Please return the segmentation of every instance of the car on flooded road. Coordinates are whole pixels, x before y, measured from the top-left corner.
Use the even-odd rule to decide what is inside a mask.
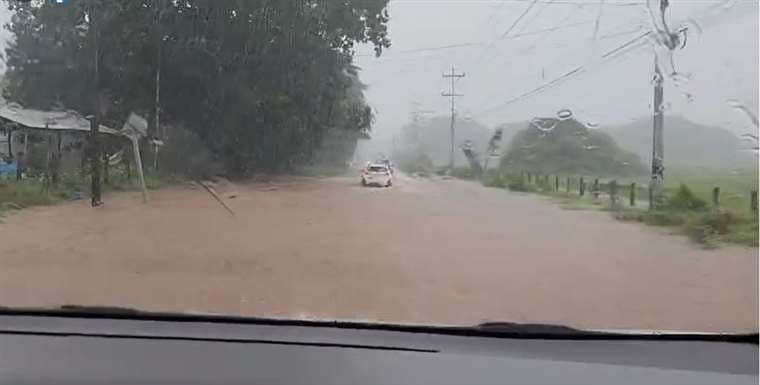
[[[370,186],[391,187],[393,182],[393,176],[390,168],[384,164],[374,163],[368,165],[362,170],[361,177],[361,182],[362,186]]]

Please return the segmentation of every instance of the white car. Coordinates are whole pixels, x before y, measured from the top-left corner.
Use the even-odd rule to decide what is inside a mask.
[[[361,179],[361,184],[364,186],[374,185],[386,187],[392,186],[392,181],[393,177],[390,169],[385,164],[369,164],[366,168],[362,170]]]

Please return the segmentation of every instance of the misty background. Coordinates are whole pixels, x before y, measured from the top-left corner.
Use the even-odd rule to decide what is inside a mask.
[[[370,158],[379,153],[391,153],[395,141],[400,141],[402,127],[410,123],[413,110],[422,111],[425,119],[448,117],[450,112],[449,98],[441,96],[451,85],[441,75],[454,67],[467,76],[457,81],[457,92],[465,95],[457,99],[457,125],[465,138],[469,125],[476,125],[482,142],[482,129],[506,125],[513,129],[534,117],[547,117],[562,109],[571,109],[576,119],[595,124],[602,130],[620,131],[620,127],[638,122],[640,127],[652,113],[653,43],[636,49],[609,62],[599,63],[599,57],[653,28],[644,0],[392,0],[389,4],[391,46],[378,59],[370,46],[357,48],[355,62],[361,69],[360,78],[368,87],[364,94],[377,115],[371,139],[360,143],[357,158]],[[670,80],[665,83],[666,116],[726,130],[738,136],[756,131],[747,117],[730,105],[729,100],[739,100],[757,115],[758,97],[758,2],[753,0],[680,0],[671,2],[667,16],[672,30],[687,24],[689,30],[685,47],[676,51],[674,61],[677,70],[690,76],[688,84],[677,89]],[[584,74],[525,98],[518,98],[578,67],[588,69]],[[642,134],[628,140],[637,143],[631,151],[645,152]],[[0,33],[0,44],[5,48],[10,35],[4,28]],[[666,124],[666,151],[675,144]],[[2,7],[0,17],[3,25],[10,20],[10,12]],[[689,128],[676,127],[678,135]],[[440,134],[448,137],[448,130]]]
[[[370,157],[379,152],[390,152],[404,125],[410,123],[413,110],[427,111],[426,118],[449,116],[450,101],[440,93],[449,91],[449,82],[441,76],[453,67],[467,76],[457,82],[457,92],[465,95],[457,99],[457,125],[461,127],[473,121],[491,128],[505,124],[525,122],[536,116],[548,117],[565,108],[572,110],[577,120],[597,124],[600,130],[616,130],[634,123],[645,124],[652,113],[653,44],[647,44],[608,62],[600,63],[598,58],[653,28],[645,1],[606,0],[503,0],[481,1],[392,0],[389,5],[392,46],[377,59],[369,48],[360,48],[356,58],[362,81],[368,85],[366,98],[377,113],[372,140],[359,144],[359,156]],[[738,100],[757,114],[758,96],[758,2],[750,0],[680,0],[671,2],[667,15],[671,30],[683,25],[689,26],[685,47],[674,52],[674,64],[679,73],[689,74],[690,80],[678,89],[669,78],[665,84],[666,117],[677,118],[679,136],[683,134],[682,119],[701,125],[721,128],[738,136],[756,131],[748,117],[730,105],[729,100]],[[576,67],[586,67],[585,73],[544,91],[510,103],[505,103],[556,79]],[[666,126],[666,153],[677,144]],[[707,137],[703,145],[708,146],[712,138]]]

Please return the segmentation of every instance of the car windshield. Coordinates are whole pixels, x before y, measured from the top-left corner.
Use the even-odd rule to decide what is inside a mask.
[[[583,329],[658,331],[758,332],[758,0],[669,1],[665,0],[284,0],[0,0],[2,63],[0,110],[0,307],[55,308],[66,305],[281,318],[463,326],[505,322],[560,325]]]

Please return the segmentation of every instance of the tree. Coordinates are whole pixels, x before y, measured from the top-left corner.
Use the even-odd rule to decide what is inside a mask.
[[[387,0],[312,0],[290,1],[266,0],[186,0],[181,2],[137,0],[73,0],[64,7],[50,3],[28,4],[8,1],[14,15],[7,27],[15,38],[6,51],[9,85],[4,92],[7,99],[35,108],[63,106],[88,113],[93,109],[86,96],[94,87],[92,78],[94,47],[90,34],[97,28],[100,62],[99,91],[109,110],[103,117],[103,124],[119,127],[131,110],[155,118],[156,73],[160,68],[161,120],[183,126],[196,134],[225,164],[227,171],[242,176],[258,170],[276,171],[309,161],[329,128],[368,133],[372,122],[372,112],[365,102],[357,68],[352,64],[354,46],[358,43],[372,43],[378,55],[390,44],[387,34]],[[88,10],[94,3],[99,11],[94,27]]]

